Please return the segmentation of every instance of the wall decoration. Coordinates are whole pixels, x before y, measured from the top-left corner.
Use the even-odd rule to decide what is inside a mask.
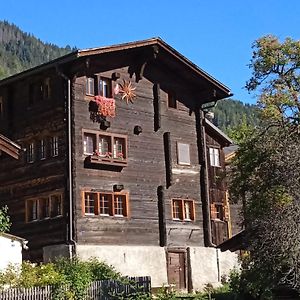
[[[119,84],[119,93],[121,94],[122,100],[125,100],[128,105],[129,102],[133,103],[133,101],[136,96],[136,95],[134,92],[136,89],[137,88],[132,85],[131,81],[127,81],[123,80],[123,84]]]

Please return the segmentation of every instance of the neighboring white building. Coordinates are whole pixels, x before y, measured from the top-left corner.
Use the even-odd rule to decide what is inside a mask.
[[[0,233],[0,254],[1,252],[0,259],[0,271],[3,271],[10,264],[21,264],[22,262],[22,249],[27,249],[27,245],[26,247],[27,241],[24,239],[10,234],[4,233]]]

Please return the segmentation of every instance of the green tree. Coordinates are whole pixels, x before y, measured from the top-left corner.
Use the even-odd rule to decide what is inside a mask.
[[[5,206],[1,208],[0,209],[0,233],[9,231],[11,225],[10,220],[10,219],[7,213],[8,212],[8,208],[9,207]]]
[[[248,91],[258,92],[258,104],[260,108],[261,125],[255,128],[243,128],[240,133],[239,149],[234,161],[231,191],[234,199],[242,201],[244,209],[244,217],[250,254],[243,262],[242,277],[243,285],[253,296],[261,295],[267,297],[270,293],[271,289],[280,284],[288,285],[300,291],[300,224],[299,220],[300,206],[300,163],[299,159],[300,143],[299,125],[300,69],[300,42],[294,41],[289,38],[282,42],[272,36],[265,36],[254,43],[254,51],[250,66],[252,70],[252,77],[247,84]]]

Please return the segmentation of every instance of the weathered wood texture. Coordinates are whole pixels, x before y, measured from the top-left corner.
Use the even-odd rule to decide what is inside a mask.
[[[183,171],[187,170],[195,172],[179,175],[173,174],[174,184],[165,191],[165,209],[167,242],[169,246],[202,245],[202,215],[200,198],[199,167],[196,142],[195,119],[193,115],[189,115],[189,108],[179,102],[179,109],[175,110],[167,108],[167,93],[161,89],[159,93],[161,102],[159,111],[155,108],[154,99],[158,93],[153,93],[153,83],[144,78],[135,84],[137,96],[133,103],[126,104],[118,94],[116,98],[116,118],[108,118],[111,123],[111,127],[104,131],[108,133],[116,133],[128,136],[128,165],[120,171],[114,171],[85,168],[84,161],[82,135],[82,130],[87,129],[99,130],[99,124],[92,122],[89,117],[88,108],[89,97],[84,95],[85,77],[78,76],[74,88],[76,97],[74,103],[74,116],[75,122],[74,129],[76,168],[76,205],[77,239],[78,243],[113,244],[159,245],[159,226],[157,188],[161,185],[166,186],[165,154],[163,134],[170,131],[171,155],[172,166]],[[129,194],[130,217],[121,219],[112,217],[91,216],[82,216],[82,191],[88,191],[94,189],[111,192],[114,184],[123,184],[125,189]],[[172,198],[194,199],[195,203],[196,215],[195,221],[191,222],[173,221],[171,203]],[[191,159],[191,166],[179,166],[177,162],[176,143],[180,141],[190,145]],[[126,68],[121,68],[107,72],[101,72],[101,76],[111,78],[112,72],[117,72],[121,74],[120,83],[123,79],[130,80]],[[160,128],[154,132],[155,119],[154,114],[160,112]],[[134,128],[138,124],[144,131],[139,135],[134,135]]]
[[[165,241],[167,247],[203,246],[203,225],[202,206],[200,194],[200,175],[199,148],[197,144],[196,120],[194,112],[212,92],[212,87],[203,79],[200,84],[204,91],[199,92],[194,86],[199,79],[194,73],[189,77],[185,66],[180,73],[178,63],[163,53],[161,57],[167,64],[151,62],[138,72],[143,78],[135,84],[135,75],[130,80],[127,67],[134,65],[138,50],[132,49],[129,56],[122,52],[117,55],[113,53],[102,54],[101,60],[97,55],[88,60],[80,59],[64,67],[64,71],[72,81],[71,107],[72,141],[72,164],[74,207],[74,237],[77,243],[104,245],[160,245],[159,207],[164,211]],[[29,255],[31,259],[41,259],[42,246],[67,242],[69,205],[67,185],[68,176],[67,107],[67,92],[66,83],[54,67],[44,71],[23,77],[19,80],[0,87],[0,95],[3,99],[5,111],[0,121],[1,132],[25,148],[29,143],[55,136],[59,137],[59,155],[51,158],[48,151],[44,160],[37,159],[32,163],[26,163],[25,152],[19,161],[8,160],[5,156],[0,158],[0,204],[9,206],[12,222],[12,233],[23,237],[29,240]],[[110,78],[117,73],[121,74],[114,79],[119,83],[131,80],[136,88],[135,92],[137,96],[132,103],[123,102],[120,95],[116,95],[116,117],[107,119],[112,124],[105,130],[99,128],[99,124],[91,121],[89,111],[89,101],[94,98],[85,94],[85,77],[96,75]],[[127,165],[122,168],[92,167],[84,163],[86,158],[83,152],[83,130],[96,130],[100,132],[127,135],[128,149]],[[128,217],[85,216],[83,212],[82,193],[94,190],[111,193],[115,184],[123,185],[129,196]],[[25,203],[27,199],[43,197],[58,190],[64,197],[63,216],[56,218],[25,223]],[[188,199],[194,201],[195,216],[193,221],[174,221],[172,214],[172,199]],[[190,149],[190,165],[179,165],[177,159],[177,142],[188,144]],[[169,172],[172,178],[172,185],[167,185],[164,134],[170,131]],[[171,90],[175,90],[179,101],[176,109],[168,108],[167,93]],[[163,203],[158,206],[157,190],[160,185],[165,187]],[[223,191],[223,187],[219,188],[217,180],[212,180],[213,188]],[[137,126],[142,127],[142,133],[136,134],[133,129]],[[50,81],[50,92],[47,88],[48,77]],[[32,97],[33,91],[37,92],[37,97]],[[41,89],[41,81],[44,85]]]
[[[13,160],[6,157],[0,157],[0,205],[8,205],[12,223],[11,233],[21,236],[29,241],[29,247],[36,256],[31,259],[39,261],[42,257],[42,247],[46,245],[65,242],[65,228],[66,224],[64,216],[58,218],[34,222],[26,223],[25,203],[26,199],[36,199],[54,192],[59,191],[65,194],[65,185],[66,181],[65,172],[65,155],[66,151],[65,134],[65,124],[63,83],[54,70],[47,73],[20,81],[14,83],[9,86],[4,86],[0,88],[0,95],[4,97],[5,119],[1,121],[3,125],[3,133],[8,135],[13,141],[21,145],[22,149],[26,149],[27,145],[32,142],[38,143],[39,139],[45,139],[46,147],[46,159],[40,160],[37,155],[37,151],[35,150],[35,161],[32,163],[26,163],[26,151],[22,151],[21,155],[19,160]],[[37,99],[37,102],[30,104],[29,93],[29,87],[32,82],[45,80],[45,77],[50,77],[52,86],[50,97],[46,99]],[[55,135],[59,137],[59,152],[57,157],[50,157],[50,151],[49,138]],[[65,202],[63,210],[67,207]]]

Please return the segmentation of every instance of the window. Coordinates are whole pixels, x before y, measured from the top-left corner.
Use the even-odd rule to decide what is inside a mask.
[[[225,216],[224,205],[221,203],[212,203],[211,206],[211,218],[214,219],[222,220],[223,221]]]
[[[195,219],[194,202],[193,200],[177,199],[173,199],[172,202],[172,214],[173,220],[191,221]]]
[[[220,163],[220,153],[218,148],[209,148],[210,165],[215,167],[219,167],[221,166]]]
[[[112,96],[112,84],[111,79],[102,77],[98,77],[97,76],[93,77],[86,77],[86,95],[94,96],[96,94],[107,98],[111,98]]]
[[[87,77],[86,80],[86,94],[89,95],[95,95],[95,79],[92,77]]]
[[[126,165],[127,161],[127,137],[119,135],[111,134],[112,135],[107,134],[90,132],[83,132],[83,151],[84,155],[90,156],[90,162],[108,164]]]
[[[57,194],[55,195],[51,195],[50,198],[50,216],[53,217],[61,216],[62,214],[62,196],[61,194]]]
[[[96,136],[95,134],[91,134],[87,133],[85,134],[84,135],[84,154],[87,155],[93,155],[96,151]]]
[[[106,216],[127,217],[128,215],[128,194],[124,193],[113,193],[91,192],[83,192],[84,196],[83,203],[84,205],[83,210],[85,215],[95,215]]]
[[[50,148],[51,156],[53,157],[58,156],[59,153],[58,148],[59,150],[58,145],[58,137],[56,136],[52,136],[50,139]]]
[[[39,142],[39,156],[40,160],[42,160],[46,159],[46,143],[44,139],[41,139]]]
[[[181,143],[177,142],[177,160],[178,164],[183,165],[189,165],[191,164],[190,159],[190,146],[189,144]]]
[[[27,220],[27,222],[34,221],[38,219],[37,200],[28,200],[26,203]]]
[[[177,103],[176,94],[173,92],[168,92],[168,107],[171,108],[177,109]]]
[[[49,218],[50,216],[50,210],[49,199],[48,197],[46,198],[42,198],[38,200],[39,208],[39,218],[42,219]]]
[[[28,222],[41,220],[62,216],[62,194],[55,194],[47,196],[41,197],[40,197],[36,199],[30,199],[26,201],[26,221]]]
[[[28,145],[26,149],[27,162],[30,163],[34,162],[34,150],[35,146],[33,142],[29,144]]]
[[[101,77],[99,80],[98,91],[98,95],[108,98],[111,98],[112,96],[111,80],[110,79]]]

